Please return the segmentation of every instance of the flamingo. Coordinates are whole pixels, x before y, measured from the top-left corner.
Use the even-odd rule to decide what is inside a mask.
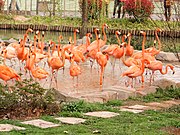
[[[134,50],[133,46],[130,45],[131,39],[131,35],[132,37],[131,33],[128,33],[127,38],[128,36],[128,43],[126,47],[126,56],[132,56],[134,51]]]
[[[105,32],[105,28],[108,28],[108,25],[107,24],[103,24],[102,27],[103,36],[103,40],[101,39],[98,41],[96,40],[91,43],[87,48],[88,53],[89,52],[93,50],[98,48],[98,44],[97,46],[98,43],[96,42],[100,42],[99,43],[100,48],[104,46],[105,45],[107,41],[107,37]]]
[[[33,61],[32,60],[30,64],[32,64],[28,66],[30,66],[30,70],[32,74],[33,77],[39,79],[39,80],[47,78],[47,76],[50,74],[42,68],[38,67],[40,66],[36,67],[32,67],[34,66],[34,64],[36,57],[36,53],[33,53],[34,56]]]
[[[141,64],[142,62],[141,66],[137,65],[134,65],[130,66],[128,71],[130,72],[126,73],[125,71],[122,75],[123,76],[129,76],[127,77],[132,78],[132,80],[137,77],[140,76],[141,76],[142,80],[142,86],[143,88],[144,79],[143,72],[144,74],[145,66],[145,62],[146,60],[144,58],[144,46],[146,38],[146,33],[142,31],[139,32],[143,35],[142,50],[142,55]],[[135,87],[133,85],[133,81],[132,83],[132,87]],[[147,59],[148,63],[149,65],[149,62]]]
[[[0,65],[0,77],[5,83],[6,84],[7,84],[7,80],[8,81],[15,78],[17,81],[20,81],[21,79],[19,75],[11,68],[5,65]]]
[[[61,57],[60,54],[60,44],[58,44],[58,56],[51,56],[50,53],[50,47],[49,45],[48,52],[48,62],[49,68],[50,66],[52,70],[52,74],[51,83],[52,81],[54,70],[56,70],[56,76],[58,73],[58,71],[59,69],[64,67],[65,61],[65,54],[63,48],[61,51]],[[54,44],[55,46],[55,42],[51,41],[52,42],[49,44]],[[57,77],[55,79],[57,85]]]
[[[78,77],[81,73],[81,70],[80,66],[76,64],[75,66],[74,61],[74,55],[72,54],[70,58],[71,65],[70,66],[70,74],[73,78],[73,82],[74,81],[74,77],[77,77],[77,85],[78,83]]]
[[[73,58],[74,56],[74,60],[76,63],[80,63],[81,61],[84,62],[85,62],[85,58],[82,51],[78,50],[74,47],[76,44],[76,33],[80,32],[78,31],[80,30],[76,29],[74,31],[74,44],[71,43],[71,48],[70,52],[74,55]]]
[[[163,31],[159,28],[158,27],[155,31],[156,40],[154,42],[155,44],[157,39],[158,43],[158,51],[154,46],[149,48],[145,49],[145,53],[149,53],[153,56],[154,56],[160,53],[161,49],[161,42],[158,36],[158,32],[162,32]]]
[[[21,47],[20,45],[20,48],[18,48],[17,53],[17,58],[22,62],[27,59],[27,57],[29,50],[28,49],[30,48],[26,48],[23,43],[25,41],[21,40],[20,43]]]
[[[152,72],[150,79],[150,85],[152,81],[152,77],[154,81],[154,72],[158,70],[159,70],[162,75],[167,74],[168,70],[168,68],[169,66],[172,71],[173,71],[173,75],[175,73],[174,68],[174,66],[170,64],[167,64],[165,68],[165,71],[163,71],[163,63],[160,61],[155,60],[157,61],[151,61],[150,64],[147,65],[147,68],[153,71]]]
[[[118,36],[121,34],[119,31],[116,31],[115,34],[118,41],[118,44],[112,44],[102,51],[104,53],[108,53],[110,56],[114,50],[115,49],[119,46],[117,45],[120,45],[120,40]]]
[[[98,64],[99,64],[101,68],[100,79],[100,86],[102,86],[104,73],[105,67],[107,64],[107,62],[109,58],[108,54],[106,54],[104,55],[100,50],[100,44],[99,39],[96,39],[98,42],[98,52],[96,54],[96,60]],[[97,30],[98,29],[94,30],[97,31]],[[97,38],[97,36],[95,37]],[[97,32],[96,33],[97,35]]]
[[[86,44],[83,44],[76,47],[75,49],[81,51],[84,55],[87,51],[87,48],[90,44],[90,38],[92,38],[92,34],[91,33],[87,33],[86,36]]]

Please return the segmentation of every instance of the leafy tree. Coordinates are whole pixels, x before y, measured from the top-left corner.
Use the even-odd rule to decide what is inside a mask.
[[[154,9],[154,7],[153,3],[149,0],[126,0],[125,3],[124,7],[127,12],[129,15],[133,15],[136,20],[141,20],[145,18],[148,18],[152,13]]]

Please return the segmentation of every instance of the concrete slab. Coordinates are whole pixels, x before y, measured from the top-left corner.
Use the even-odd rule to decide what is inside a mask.
[[[55,127],[59,126],[59,124],[55,124],[51,122],[45,121],[40,119],[36,119],[34,120],[33,120],[21,122],[22,124],[26,124],[35,126],[41,128],[46,128]]]
[[[0,124],[0,132],[5,131],[18,130],[25,130],[25,128],[23,127],[16,126],[9,124]]]
[[[143,110],[139,110],[127,108],[121,108],[120,111],[126,111],[134,113],[139,113],[145,111]]]
[[[69,124],[78,124],[83,123],[87,120],[81,118],[69,117],[59,117],[54,119],[60,120],[62,123]]]
[[[104,118],[109,118],[114,117],[120,115],[117,113],[106,111],[98,111],[96,112],[92,112],[84,113],[84,115],[91,116],[99,117]]]
[[[140,105],[136,104],[138,105],[128,106],[128,109],[143,110],[146,110],[150,107],[142,105]]]

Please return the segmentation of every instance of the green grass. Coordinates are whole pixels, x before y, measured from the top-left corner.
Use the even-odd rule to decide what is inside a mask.
[[[83,124],[75,125],[71,125],[61,124],[59,127],[46,129],[41,129],[33,126],[20,124],[20,121],[4,120],[0,121],[0,123],[7,123],[19,126],[25,127],[27,129],[24,131],[16,131],[6,132],[0,133],[3,135],[18,135],[22,134],[35,135],[62,135],[67,134],[63,131],[67,131],[69,135],[92,135],[94,130],[98,130],[100,133],[97,134],[108,135],[137,135],[141,134],[146,135],[163,135],[168,134],[161,130],[161,128],[166,127],[175,127],[179,128],[180,127],[180,123],[179,119],[180,115],[177,111],[173,112],[168,110],[164,110],[162,111],[146,111],[142,113],[138,114],[134,114],[129,112],[122,112],[118,111],[119,115],[113,118],[106,119],[102,118],[90,117],[82,115],[82,118],[86,118],[86,122]],[[59,123],[59,121],[55,120],[53,116],[43,116],[42,119],[55,123]],[[117,112],[117,109],[113,111]],[[180,107],[179,105],[178,108]]]
[[[176,31],[180,30],[180,22],[174,22],[156,21],[148,20],[142,21],[139,23],[132,19],[126,19],[128,18],[122,19],[117,19],[103,18],[99,20],[90,20],[87,27],[98,26],[100,27],[105,21],[109,26],[110,28],[119,29],[126,29],[145,30],[152,30],[158,27],[159,27],[165,30],[169,30],[169,28],[172,30],[176,30]],[[20,23],[27,24],[37,24],[41,25],[41,24],[49,26],[64,25],[69,26],[73,26],[77,27],[82,25],[81,18],[74,17],[74,18],[69,17],[65,18],[62,18],[58,16],[49,17],[41,16],[27,16],[25,17],[30,18],[30,20],[23,22],[14,21],[13,19],[13,15],[6,15],[0,14],[0,23],[3,24],[22,24]]]
[[[137,101],[148,102],[158,101],[158,102],[166,100],[175,99],[180,99],[180,88],[168,87],[166,89],[158,88],[156,92],[157,93],[152,93],[147,95],[143,97],[130,97],[129,100],[133,100]]]

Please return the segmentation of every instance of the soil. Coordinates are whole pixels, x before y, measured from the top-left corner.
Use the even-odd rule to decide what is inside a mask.
[[[167,132],[168,134],[175,135],[180,135],[180,128],[172,127],[165,127],[163,128],[162,129],[162,130]]]

